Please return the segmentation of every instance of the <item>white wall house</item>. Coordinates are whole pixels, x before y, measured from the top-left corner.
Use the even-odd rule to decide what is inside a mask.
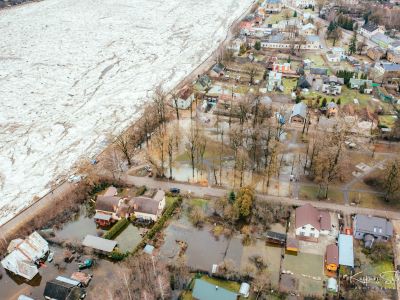
[[[327,235],[331,230],[331,221],[329,212],[324,211],[320,211],[316,208],[309,204],[307,204],[297,208],[295,212],[295,228],[296,236],[301,239],[309,239],[315,241],[317,241],[320,235]]]
[[[313,0],[295,0],[295,5],[298,7],[302,8],[311,6],[315,6],[315,1]]]
[[[320,231],[310,224],[306,224],[301,227],[297,228],[296,229],[296,236],[307,237],[318,238],[320,234]]]

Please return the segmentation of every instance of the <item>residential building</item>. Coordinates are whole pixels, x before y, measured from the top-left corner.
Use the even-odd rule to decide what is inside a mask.
[[[374,61],[378,61],[384,57],[386,53],[382,48],[378,47],[374,47],[372,48],[368,48],[367,52],[367,56],[372,60]]]
[[[225,67],[222,63],[218,63],[214,65],[210,71],[210,76],[213,77],[221,77],[225,75]]]
[[[330,51],[326,52],[326,57],[329,62],[334,63],[340,63],[341,59],[341,57],[335,54]]]
[[[325,211],[321,211],[314,207],[310,204],[307,204],[300,207],[296,208],[295,215],[295,230],[297,238],[304,239],[314,241],[318,241],[319,235],[327,235],[331,230],[331,220],[329,212]]]
[[[314,35],[309,35],[305,37],[305,41],[302,37],[286,39],[283,33],[277,33],[279,34],[272,35],[266,40],[261,41],[261,47],[265,48],[282,49],[297,49],[299,48],[305,50],[314,50],[320,48],[320,40],[318,36]]]
[[[384,33],[384,32],[383,28],[379,26],[372,22],[369,22],[365,24],[359,29],[359,33],[369,39],[374,35],[378,33]]]
[[[17,275],[22,277],[28,281],[34,278],[38,272],[38,266],[41,261],[45,260],[46,256],[49,252],[48,242],[35,231],[24,240],[19,238],[11,241],[7,249],[8,254],[1,262],[2,266],[7,270]]]
[[[400,64],[400,51],[394,50],[389,50],[387,53],[387,60],[392,63],[399,64]]]
[[[389,82],[393,80],[394,79],[400,78],[400,64],[396,64],[388,62],[384,62],[380,62],[375,64],[373,72],[374,74],[374,78],[375,82]]]
[[[283,90],[282,83],[282,73],[277,72],[273,71],[270,71],[269,74],[267,86],[267,90],[271,92],[272,91],[276,89]]]
[[[305,122],[307,117],[307,113],[308,109],[306,104],[303,102],[299,102],[293,106],[290,118],[290,122],[293,123],[301,123],[301,124]]]
[[[74,284],[54,279],[55,280],[47,281],[43,295],[45,299],[52,300],[76,300],[83,299],[80,297],[84,295],[84,290]]]
[[[327,68],[315,67],[311,67],[310,70],[310,74],[317,75],[321,75],[319,76],[325,75],[325,77],[328,73],[328,69]]]
[[[394,41],[393,39],[383,33],[379,32],[371,36],[371,41],[372,41],[382,48],[385,49],[387,49],[391,43],[395,42]]]
[[[339,47],[333,47],[331,50],[331,51],[334,55],[339,56],[341,60],[347,59],[346,58],[346,52],[343,48]]]
[[[237,300],[238,296],[239,295],[235,293],[224,288],[217,286],[206,281],[201,279],[195,279],[195,281],[192,293],[192,297],[197,300],[208,300],[212,299],[225,300]]]
[[[363,92],[368,94],[372,92],[372,87],[373,81],[371,80],[365,79],[351,78],[349,82],[350,84],[350,88],[355,89],[359,89],[363,86],[365,87]]]
[[[109,254],[114,250],[117,245],[117,242],[113,240],[110,240],[102,238],[92,235],[87,235],[84,239],[82,243],[83,246],[91,248],[95,251],[102,254]]]
[[[377,217],[358,214],[354,217],[353,224],[353,230],[354,238],[361,240],[364,240],[366,248],[371,248],[375,240],[380,241],[388,241],[393,235],[393,226],[391,222],[386,219]]]
[[[339,264],[339,253],[338,246],[335,244],[331,244],[326,247],[325,260],[325,268],[329,271],[336,272],[338,268]]]
[[[180,109],[189,109],[192,103],[195,99],[194,94],[191,88],[187,86],[186,85],[176,96],[176,98],[172,98],[171,101],[172,101],[172,105],[175,109],[177,107]]]
[[[287,62],[283,63],[274,62],[272,67],[272,71],[274,71],[280,73],[292,73],[293,71],[291,69],[291,63]]]
[[[196,81],[194,85],[194,89],[202,92],[207,90],[211,87],[212,83],[210,78],[206,75],[199,75],[197,80]]]
[[[306,23],[308,24],[303,25],[301,29],[300,30],[300,34],[305,35],[315,35],[316,33],[316,27],[315,25],[311,23]]]
[[[295,6],[301,8],[306,8],[315,6],[315,1],[313,0],[295,0]]]
[[[351,235],[339,234],[338,240],[339,256],[339,265],[346,266],[353,268],[354,268],[354,259],[353,240],[353,236]]]
[[[321,92],[331,95],[338,95],[341,93],[342,85],[344,84],[344,80],[343,78],[339,78],[333,75],[329,76],[324,76],[322,77],[323,83]]]
[[[283,3],[282,5],[282,0],[267,0],[263,3],[265,3],[264,8],[265,12],[270,13],[279,13],[282,9]]]
[[[286,251],[293,253],[298,253],[299,249],[299,243],[297,239],[291,238],[287,238],[286,241]]]
[[[312,87],[314,79],[314,76],[310,74],[306,74],[308,75],[303,75],[299,77],[298,81],[297,86],[302,89],[310,89]]]
[[[320,40],[319,36],[315,35],[307,35],[306,38],[307,42],[306,45],[303,45],[302,49],[319,49],[321,44],[320,45]]]
[[[105,195],[100,195],[97,197],[95,206],[96,212],[94,219],[99,226],[107,226],[123,218],[128,218],[134,215],[137,219],[138,218],[156,221],[160,217],[165,206],[165,192],[161,190],[157,190],[157,191],[152,198],[143,196],[130,198],[128,197],[123,198],[116,196],[111,196],[107,189]]]

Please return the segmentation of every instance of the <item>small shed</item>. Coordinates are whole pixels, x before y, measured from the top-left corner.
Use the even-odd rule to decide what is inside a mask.
[[[144,248],[143,251],[147,254],[152,255],[152,254],[154,250],[154,246],[150,245],[151,244],[147,244]]]
[[[287,238],[286,243],[286,251],[293,253],[298,253],[299,246],[298,241],[297,239],[289,238]]]
[[[250,290],[250,285],[248,283],[244,282],[243,282],[240,287],[239,292],[240,295],[246,298],[249,296]]]
[[[267,231],[265,234],[265,236],[268,242],[281,245],[284,245],[286,241],[286,234],[284,234],[272,231]]]
[[[83,241],[83,243],[82,241],[83,246],[92,248],[96,251],[98,252],[107,254],[113,251],[117,244],[117,242],[112,240],[109,240],[91,235],[87,235]]]
[[[335,292],[335,294],[338,290],[337,280],[336,279],[331,277],[327,281],[327,290],[330,292]]]
[[[336,244],[331,244],[326,247],[325,262],[325,266],[328,271],[332,271],[333,272],[337,271],[338,266],[339,262],[339,255],[338,248]]]
[[[341,234],[339,234],[338,242],[339,252],[339,265],[348,266],[354,268],[354,262],[353,241],[353,236],[349,235]]]

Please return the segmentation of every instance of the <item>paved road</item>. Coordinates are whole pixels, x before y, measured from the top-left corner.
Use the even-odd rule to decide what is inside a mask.
[[[323,201],[310,201],[294,198],[273,196],[261,194],[257,194],[257,198],[267,201],[283,203],[283,204],[300,206],[309,203],[318,208],[344,212],[346,214],[355,214],[357,213],[369,215],[373,215],[391,219],[396,219],[400,220],[400,212],[390,211],[377,209],[373,209],[330,203]],[[183,192],[190,192],[192,195],[201,197],[205,195],[213,197],[218,197],[225,196],[229,190],[224,188],[206,187],[188,183],[181,183],[170,181],[163,181],[148,177],[125,176],[123,179],[126,183],[136,185],[138,186],[145,185],[150,188],[158,188],[168,190],[173,187],[179,188]]]

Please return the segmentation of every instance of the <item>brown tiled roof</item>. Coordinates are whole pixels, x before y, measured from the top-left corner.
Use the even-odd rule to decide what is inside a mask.
[[[318,230],[320,230],[320,223],[318,219],[319,213],[319,212],[316,208],[309,204],[307,204],[297,208],[295,214],[295,218],[296,228],[298,228],[308,224],[312,225],[312,226]]]
[[[338,250],[338,246],[334,244],[330,244],[332,245],[328,245],[326,249],[326,263],[329,264],[334,264],[338,265],[339,254]]]
[[[136,197],[131,200],[133,204],[134,210],[136,212],[150,214],[157,215],[159,202],[151,198],[145,197]]]
[[[331,230],[331,221],[329,212],[325,211],[320,211],[314,207],[310,204],[306,204],[296,209],[296,229],[303,226],[309,224],[318,230]]]
[[[109,196],[97,196],[96,204],[94,209],[108,212],[116,212],[120,198],[121,197]]]

